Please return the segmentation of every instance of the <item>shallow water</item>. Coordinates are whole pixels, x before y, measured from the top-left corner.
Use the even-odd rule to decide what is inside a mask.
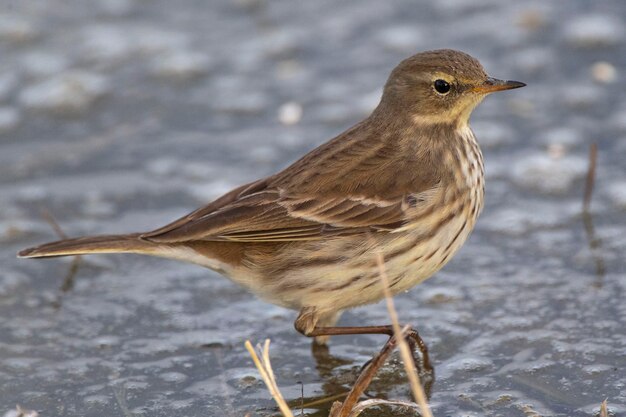
[[[311,352],[310,341],[293,331],[295,313],[262,302],[216,274],[193,265],[137,256],[97,256],[82,258],[72,289],[60,291],[73,260],[26,261],[14,259],[17,249],[57,238],[40,211],[47,209],[69,235],[148,230],[176,218],[239,184],[273,172],[365,116],[375,105],[387,74],[398,61],[419,50],[446,47],[460,48],[478,57],[493,76],[527,81],[529,87],[489,97],[473,115],[473,126],[484,150],[487,173],[487,204],[474,234],[459,254],[437,276],[395,300],[402,321],[416,323],[430,350],[437,377],[430,402],[436,416],[592,416],[606,397],[614,415],[626,414],[626,237],[626,102],[624,94],[626,59],[625,4],[620,1],[523,2],[445,0],[433,5],[405,1],[301,2],[249,0],[201,2],[184,1],[174,8],[166,1],[103,0],[97,3],[74,0],[3,1],[0,19],[0,258],[0,413],[19,405],[45,415],[90,416],[117,415],[278,415],[242,343],[272,339],[272,361],[283,395],[299,408],[302,389],[306,403],[347,391],[362,365],[383,343],[380,337],[343,337],[332,340],[329,353]],[[590,246],[581,211],[589,144],[598,143],[598,168],[591,209],[596,248]],[[390,362],[368,392],[373,396],[408,399],[410,389],[397,361]],[[346,312],[342,324],[377,324],[389,321],[383,303]],[[307,415],[327,415],[330,401],[304,409]],[[391,415],[391,410],[377,410],[368,415]]]

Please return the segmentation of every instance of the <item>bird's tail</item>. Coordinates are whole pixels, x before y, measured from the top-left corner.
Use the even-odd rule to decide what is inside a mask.
[[[140,234],[127,234],[123,235],[107,235],[65,239],[22,250],[18,254],[18,258],[30,258],[51,257],[103,253],[132,253],[151,254],[156,249],[156,245],[148,241],[140,239]]]

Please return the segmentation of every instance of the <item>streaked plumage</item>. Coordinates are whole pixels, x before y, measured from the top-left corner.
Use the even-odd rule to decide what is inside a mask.
[[[153,255],[193,262],[218,271],[270,302],[301,311],[295,326],[303,333],[311,334],[316,326],[332,326],[343,309],[380,300],[383,296],[375,260],[376,251],[382,250],[393,293],[406,290],[434,274],[453,256],[469,235],[483,206],[484,178],[482,155],[468,123],[470,112],[488,92],[524,86],[516,82],[503,82],[489,78],[478,62],[467,54],[451,50],[439,50],[421,53],[407,59],[395,68],[387,81],[380,104],[368,118],[303,157],[279,173],[237,188],[206,206],[170,224],[151,232],[121,236],[90,237],[60,241],[21,251],[21,257],[45,257],[92,253],[128,252]],[[451,88],[442,94],[432,86],[438,79]]]

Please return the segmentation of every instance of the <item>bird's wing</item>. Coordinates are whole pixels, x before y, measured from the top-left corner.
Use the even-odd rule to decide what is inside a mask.
[[[340,234],[354,234],[372,230],[393,231],[403,226],[410,211],[429,204],[442,181],[437,166],[429,162],[428,155],[409,146],[400,146],[396,129],[368,118],[325,144],[315,149],[281,172],[262,180],[237,188],[214,202],[158,230],[142,235],[143,239],[159,242],[180,242],[196,240],[255,242],[317,240]]]
[[[221,198],[227,203],[221,205],[213,203],[160,229],[142,235],[143,239],[158,242],[168,243],[198,240],[213,240],[247,242],[258,242],[308,240],[318,240],[329,236],[361,233],[367,230],[382,230],[391,231],[402,226],[406,218],[407,203],[403,196],[391,199],[384,199],[353,195],[293,195],[276,188],[267,188],[251,192],[249,188],[241,187]]]

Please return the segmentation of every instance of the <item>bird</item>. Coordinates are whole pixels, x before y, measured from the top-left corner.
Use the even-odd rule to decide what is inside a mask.
[[[418,53],[402,61],[391,72],[384,86],[380,102],[368,117],[305,155],[280,172],[240,186],[178,220],[150,232],[70,238],[23,250],[18,253],[19,258],[41,258],[102,253],[129,253],[155,256],[194,263],[222,274],[264,300],[297,311],[295,330],[324,344],[329,336],[345,334],[390,334],[390,326],[336,326],[340,314],[347,309],[376,302],[384,298],[376,254],[383,257],[392,295],[406,291],[435,274],[454,256],[473,230],[484,203],[484,168],[481,150],[469,123],[471,112],[489,93],[523,87],[523,82],[501,80],[490,77],[478,60],[459,50],[441,49]]]

